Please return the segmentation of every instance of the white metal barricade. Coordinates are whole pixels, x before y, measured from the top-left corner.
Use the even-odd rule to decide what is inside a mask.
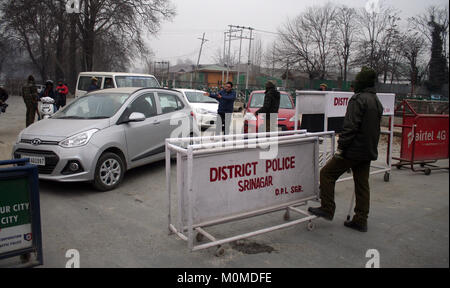
[[[306,133],[306,131],[286,131],[282,132],[206,137],[171,139],[166,140],[166,176],[169,208],[168,213],[169,231],[188,242],[188,247],[193,251],[217,247],[216,255],[220,256],[224,253],[223,244],[251,237],[302,223],[308,222],[308,229],[312,230],[314,226],[313,221],[316,217],[299,208],[311,201],[319,201],[319,156],[329,154],[335,149],[334,145],[324,145],[323,138],[331,138],[330,143],[335,143],[334,132],[314,133]],[[218,239],[205,230],[208,227],[285,210],[285,223],[222,239]],[[178,213],[177,217],[172,217],[172,202],[173,194],[171,184],[171,159],[175,153],[177,161],[177,195]],[[296,220],[290,220],[290,213],[297,213],[304,217]],[[204,238],[208,239],[210,243],[202,244],[196,243]]]
[[[302,114],[324,114],[324,131],[328,131],[328,123],[330,118],[340,118],[345,116],[350,98],[355,94],[351,92],[312,91],[296,91],[296,130],[298,129],[299,115]],[[380,132],[383,135],[388,135],[387,153],[385,165],[377,165],[372,163],[372,168],[371,175],[384,173],[384,179],[387,183],[390,179],[390,175],[392,170],[392,150],[394,134],[395,94],[379,93],[377,95],[384,108],[383,116],[389,117],[389,130]],[[352,180],[354,177],[346,177],[338,180],[338,182]],[[332,155],[327,154],[321,164],[325,164]]]

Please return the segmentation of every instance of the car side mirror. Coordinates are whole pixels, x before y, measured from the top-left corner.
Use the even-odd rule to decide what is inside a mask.
[[[146,116],[144,114],[136,112],[134,112],[129,116],[128,121],[129,122],[142,122],[146,120]]]

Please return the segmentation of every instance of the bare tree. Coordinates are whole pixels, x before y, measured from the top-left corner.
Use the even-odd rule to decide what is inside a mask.
[[[336,14],[334,20],[334,24],[337,29],[337,33],[335,39],[334,37],[333,46],[336,52],[337,61],[340,71],[341,76],[346,83],[347,80],[347,76],[349,68],[350,58],[352,50],[354,45],[356,32],[358,27],[357,22],[357,11],[353,8],[349,8],[346,6],[341,6],[336,9]]]
[[[228,61],[228,54],[224,59],[224,54],[222,49],[220,48],[218,48],[213,56],[213,61],[217,64],[221,65],[222,66],[226,66],[226,64]],[[238,62],[239,58],[238,60],[239,51],[236,49],[232,49],[231,53],[230,54],[230,66],[235,66]]]
[[[5,26],[5,30],[9,36],[14,38],[27,52],[33,64],[44,81],[49,76],[50,68],[50,64],[53,59],[53,50],[55,41],[55,35],[57,35],[57,26],[51,10],[49,7],[52,1],[24,0],[19,0],[15,1],[3,1],[0,8],[3,13],[2,21]]]
[[[426,52],[427,48],[426,40],[421,36],[419,32],[411,30],[409,30],[402,35],[402,39],[401,47],[400,51],[406,65],[406,74],[412,86],[417,85],[421,83],[426,73],[426,68],[425,57],[423,57]]]
[[[354,64],[362,66],[364,65],[370,67],[376,71],[377,75],[383,75],[384,81],[386,83],[391,64],[394,48],[399,38],[399,29],[398,24],[400,19],[396,10],[391,7],[385,6],[381,6],[379,12],[369,12],[364,9],[360,9],[358,13],[358,24],[360,28],[358,38],[358,54]]]
[[[296,68],[307,73],[310,79],[318,78],[323,79],[326,77],[332,60],[332,42],[336,29],[333,23],[336,12],[336,8],[329,3],[321,7],[311,7],[297,17],[293,20],[288,20],[283,27],[279,29],[280,36],[277,56],[279,60],[287,59],[296,64]]]
[[[78,23],[78,28],[81,35],[83,56],[82,61],[84,70],[91,71],[94,67],[94,58],[96,38],[108,33],[116,35],[122,39],[127,39],[127,44],[131,46],[138,51],[145,52],[145,47],[143,39],[143,27],[148,33],[153,34],[158,31],[162,20],[170,19],[175,15],[175,11],[169,0],[82,0],[81,3],[81,12]]]

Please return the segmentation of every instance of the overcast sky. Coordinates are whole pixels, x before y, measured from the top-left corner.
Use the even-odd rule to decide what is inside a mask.
[[[367,0],[338,0],[332,1],[322,0],[203,0],[171,0],[176,9],[177,14],[172,21],[163,23],[160,33],[154,38],[149,39],[149,45],[154,52],[156,61],[169,61],[174,64],[180,59],[190,59],[196,63],[201,43],[200,39],[204,31],[208,40],[204,47],[201,64],[213,63],[213,56],[219,48],[223,48],[224,31],[231,25],[249,26],[259,30],[276,32],[278,28],[289,18],[294,18],[308,7],[316,5],[322,5],[328,2],[339,4],[344,4],[350,7],[365,7]],[[449,4],[447,0],[384,0],[383,2],[399,10],[401,19],[405,19],[421,13],[430,5],[444,6]],[[258,37],[263,40],[264,45],[268,45],[277,36],[269,33],[256,32]],[[243,57],[244,62],[247,57]],[[248,43],[244,44],[248,47]]]

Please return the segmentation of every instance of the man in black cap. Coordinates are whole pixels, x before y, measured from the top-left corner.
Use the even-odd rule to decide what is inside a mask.
[[[338,149],[335,155],[320,172],[320,189],[321,207],[317,208],[309,208],[309,212],[315,215],[331,221],[334,216],[336,206],[334,201],[335,187],[337,179],[349,169],[352,169],[354,176],[356,203],[355,214],[352,220],[344,223],[345,226],[362,232],[367,232],[367,222],[370,204],[370,192],[369,181],[370,163],[378,158],[378,146],[380,135],[380,124],[383,111],[383,107],[376,94],[375,85],[377,78],[375,71],[367,67],[363,67],[360,73],[356,76],[355,89],[355,94],[349,102],[342,132],[338,141]]]
[[[270,81],[269,80],[266,84],[266,89],[264,102],[263,107],[258,110],[258,111],[254,113],[257,118],[259,114],[265,114],[266,132],[271,132],[271,119],[270,115],[273,114],[278,114],[280,105],[280,94],[277,90],[274,84]]]

